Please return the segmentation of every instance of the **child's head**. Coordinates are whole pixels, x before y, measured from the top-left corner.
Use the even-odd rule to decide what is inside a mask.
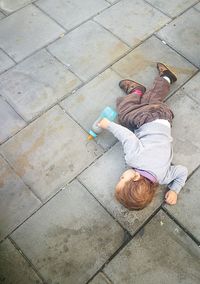
[[[130,210],[138,210],[142,209],[148,205],[152,200],[155,194],[157,184],[152,183],[151,181],[144,177],[134,170],[133,169],[129,169],[123,173],[117,185],[116,186],[115,195],[118,201]]]

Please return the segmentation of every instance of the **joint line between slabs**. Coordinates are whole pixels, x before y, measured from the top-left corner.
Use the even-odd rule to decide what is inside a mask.
[[[162,208],[161,208],[172,221],[183,230],[186,235],[199,247],[200,247],[200,241],[187,229],[172,215],[171,214],[166,208],[162,206]]]
[[[33,264],[31,261],[20,248],[14,240],[10,237],[8,237],[8,238],[12,244],[18,252],[25,260],[30,266],[39,278],[44,284],[48,284],[47,283],[43,277]]]
[[[164,40],[166,39],[162,39],[157,33],[153,35],[159,40],[162,41],[164,41],[166,46],[167,46],[180,56],[183,58],[192,65],[199,70],[200,68],[200,67],[199,67],[188,59],[189,58],[185,57],[185,55],[180,53],[180,51],[178,51],[173,47],[166,41]]]

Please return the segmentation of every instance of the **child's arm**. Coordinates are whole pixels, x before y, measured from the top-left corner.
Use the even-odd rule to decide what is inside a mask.
[[[99,126],[110,131],[122,144],[125,154],[129,153],[128,154],[129,157],[130,152],[135,151],[138,149],[141,142],[140,141],[133,132],[128,129],[127,128],[113,122],[112,122],[105,118],[104,118],[99,122]]]
[[[105,118],[103,118],[98,124],[101,128],[106,129],[113,133],[113,134],[122,144],[126,142],[128,138],[129,139],[134,140],[134,143],[138,144],[140,142],[139,140],[134,133],[127,128],[116,123],[112,122]]]
[[[176,204],[177,200],[177,196],[181,189],[184,185],[188,175],[188,171],[186,167],[179,165],[175,166],[171,166],[168,172],[167,176],[169,183],[168,181],[168,186],[170,190],[166,193],[165,197],[165,201],[169,204]]]

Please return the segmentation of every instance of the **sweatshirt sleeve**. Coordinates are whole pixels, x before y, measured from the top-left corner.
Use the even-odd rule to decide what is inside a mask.
[[[169,189],[170,189],[174,191],[178,194],[183,186],[184,186],[186,180],[188,175],[188,171],[186,167],[179,165],[175,166],[171,166],[169,169],[167,177],[168,180],[166,181],[168,185]]]
[[[113,122],[110,122],[107,129],[122,143],[123,148],[125,155],[126,162],[131,166],[129,161],[132,159],[132,155],[138,150],[139,150],[140,144],[141,143],[134,133],[127,128]]]

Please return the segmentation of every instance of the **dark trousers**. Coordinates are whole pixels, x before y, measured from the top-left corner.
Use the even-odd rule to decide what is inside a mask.
[[[167,119],[172,125],[172,120],[174,116],[173,112],[170,109],[163,101],[169,92],[170,85],[164,78],[157,76],[154,82],[153,88],[147,91],[141,96],[133,93],[125,96],[117,98],[117,102],[116,102],[118,114],[118,119],[120,124],[128,128],[134,130],[132,129],[138,128],[144,124],[152,121],[156,119]]]

